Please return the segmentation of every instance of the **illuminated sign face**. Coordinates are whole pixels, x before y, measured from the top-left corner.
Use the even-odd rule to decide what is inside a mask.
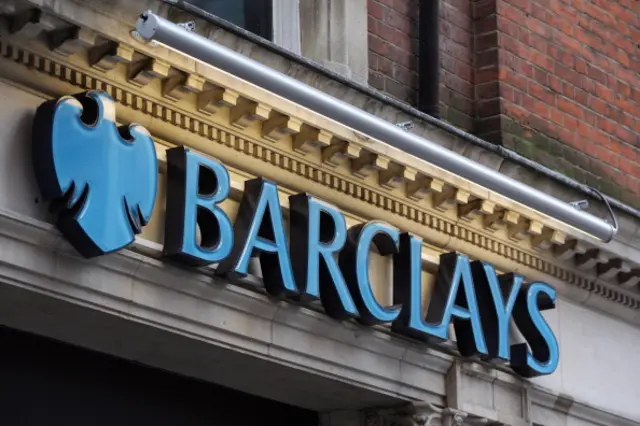
[[[524,283],[523,277],[513,274],[498,275],[493,266],[455,252],[441,255],[435,287],[425,314],[422,304],[422,239],[383,222],[373,221],[347,228],[344,216],[337,208],[306,193],[289,196],[289,227],[285,227],[276,183],[260,178],[247,181],[235,224],[219,206],[229,195],[230,181],[227,169],[220,163],[181,146],[167,151],[167,196],[164,255],[185,264],[200,266],[217,263],[216,274],[229,277],[247,276],[251,257],[259,257],[265,289],[270,295],[303,303],[319,299],[326,313],[339,320],[353,319],[365,325],[390,324],[394,332],[425,342],[442,342],[448,339],[449,324],[453,323],[457,345],[462,356],[508,362],[514,371],[526,377],[550,374],[557,368],[559,358],[558,341],[540,312],[555,308],[556,291],[550,285],[540,282]],[[50,149],[42,155],[34,156],[38,176],[42,194],[63,205],[58,226],[82,255],[91,256],[116,250],[130,243],[150,216],[157,185],[155,152],[149,135],[137,126],[131,127],[129,141],[117,139],[118,132],[96,133],[100,119],[91,127],[80,120],[86,115],[78,103],[61,119],[63,100],[40,106],[35,123],[43,128],[34,133],[34,149]],[[390,256],[393,261],[393,304],[384,307],[374,296],[369,275],[369,258],[373,245],[381,256]],[[508,328],[513,321],[527,342],[511,345]],[[102,209],[84,222],[92,199],[98,199]],[[106,97],[94,94],[87,98],[104,107]],[[115,241],[103,236],[107,230],[113,231]],[[95,151],[105,143],[117,146]],[[82,187],[82,197],[74,194],[78,186]]]

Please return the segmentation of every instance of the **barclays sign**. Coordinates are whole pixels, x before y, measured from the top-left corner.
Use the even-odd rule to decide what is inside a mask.
[[[448,339],[449,324],[453,323],[457,345],[462,356],[507,362],[516,373],[528,377],[550,374],[557,368],[559,357],[558,341],[540,312],[555,308],[556,293],[554,288],[543,282],[525,283],[523,277],[512,273],[498,275],[492,265],[454,252],[441,255],[435,287],[425,315],[422,303],[422,239],[378,220],[347,228],[344,215],[335,207],[303,192],[289,197],[289,225],[286,229],[276,183],[262,178],[247,181],[235,222],[219,207],[231,191],[229,173],[221,163],[182,147],[167,150],[167,196],[164,255],[188,265],[199,266],[217,263],[216,273],[225,276],[243,276],[249,274],[249,262],[252,257],[259,257],[265,289],[272,296],[304,302],[319,299],[328,315],[339,320],[353,319],[365,325],[388,323],[394,332],[425,342],[441,342]],[[118,128],[115,123],[115,104],[109,96],[98,91],[44,102],[38,109],[34,122],[33,139],[34,164],[40,192],[58,214],[57,227],[83,256],[92,257],[116,251],[129,245],[151,217],[157,190],[157,160],[153,141],[145,129],[136,125]],[[369,275],[369,259],[372,246],[382,255],[393,259],[393,305],[384,307],[374,296]],[[510,323],[516,324],[526,343],[511,344],[509,334]]]

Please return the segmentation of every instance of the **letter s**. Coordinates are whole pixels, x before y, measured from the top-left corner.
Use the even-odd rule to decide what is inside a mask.
[[[559,353],[558,342],[551,328],[542,315],[541,311],[555,309],[556,292],[554,288],[544,282],[535,282],[523,286],[518,295],[513,313],[513,317],[518,328],[528,343],[519,344],[511,346],[511,368],[521,376],[529,378],[553,373],[557,368],[559,360]]]

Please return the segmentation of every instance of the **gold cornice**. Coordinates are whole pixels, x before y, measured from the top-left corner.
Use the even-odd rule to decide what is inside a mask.
[[[132,47],[111,42],[108,49],[93,46],[76,48],[71,56],[58,54],[61,48],[51,51],[41,41],[1,34],[2,74],[51,95],[68,94],[76,88],[104,90],[125,107],[119,109],[120,120],[141,122],[155,135],[175,144],[185,144],[253,174],[271,178],[287,188],[311,192],[365,219],[382,219],[421,236],[440,251],[458,250],[476,258],[491,261],[503,270],[514,270],[534,279],[546,279],[557,286],[570,284],[635,309],[640,309],[640,298],[628,289],[637,284],[637,275],[621,262],[596,249],[581,245],[575,238],[566,239],[567,232],[548,226],[548,221],[517,205],[508,205],[496,195],[409,157],[351,131],[299,107],[295,110],[283,99],[262,92],[256,97],[256,88],[225,74],[223,83],[192,73],[171,69],[171,65],[148,57],[140,58]],[[577,270],[576,265],[591,265],[583,270]],[[133,66],[137,61],[147,61],[142,65]]]

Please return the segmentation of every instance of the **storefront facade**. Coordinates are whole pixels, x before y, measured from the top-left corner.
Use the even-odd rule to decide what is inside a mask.
[[[274,414],[273,421],[285,424],[361,425],[376,424],[634,425],[640,422],[638,409],[640,372],[632,357],[640,346],[640,304],[634,260],[640,259],[635,236],[638,224],[622,216],[619,236],[607,244],[487,189],[411,156],[265,90],[158,44],[145,43],[131,35],[134,20],[120,21],[91,2],[4,2],[0,66],[2,174],[0,178],[0,322],[9,330],[20,330],[220,386],[253,396],[238,398],[237,420],[219,404],[230,424],[247,423],[254,406]],[[199,255],[185,248],[185,206],[176,209],[176,173],[185,168],[182,146],[198,157],[195,165],[227,171],[227,192],[208,208],[229,218],[236,240],[247,240],[265,184],[271,185],[282,216],[281,230],[292,240],[292,217],[300,212],[292,196],[299,194],[329,203],[345,222],[345,229],[373,221],[421,239],[419,289],[412,299],[428,318],[426,307],[442,292],[442,277],[453,273],[443,266],[443,255],[453,252],[494,267],[501,274],[514,273],[553,288],[556,304],[543,315],[558,348],[557,365],[537,378],[525,378],[505,360],[478,360],[479,342],[463,357],[452,326],[440,344],[398,332],[390,318],[379,320],[399,302],[397,267],[381,245],[368,258],[370,297],[382,311],[376,321],[355,321],[330,312],[331,302],[302,297],[308,293],[265,276],[265,264],[254,258],[241,274],[242,247],[207,259],[219,266],[194,266]],[[116,243],[103,250],[88,248],[82,257],[82,242],[69,243],[69,231],[60,233],[42,190],[52,176],[42,175],[37,149],[42,148],[44,122],[35,113],[46,101],[89,91],[103,94],[103,119],[125,125],[138,122],[151,136],[159,173],[153,173],[155,203],[145,209],[141,201],[140,233],[130,245]],[[146,166],[141,161],[111,172],[139,182]],[[203,228],[190,247],[205,246],[224,232]],[[512,325],[508,332],[511,344],[533,343]],[[297,281],[301,257],[292,244],[289,259]],[[464,153],[486,163],[496,159],[478,151]],[[201,180],[201,199],[216,191]],[[355,299],[352,312],[362,312],[368,301]],[[225,173],[208,180],[221,189]],[[255,396],[287,405],[273,408]],[[249,181],[260,188],[251,198]],[[7,341],[23,339],[7,331]],[[243,201],[249,209],[237,219]],[[190,188],[182,176],[182,191]],[[467,290],[466,308],[473,301]],[[478,337],[479,325],[470,334]]]

